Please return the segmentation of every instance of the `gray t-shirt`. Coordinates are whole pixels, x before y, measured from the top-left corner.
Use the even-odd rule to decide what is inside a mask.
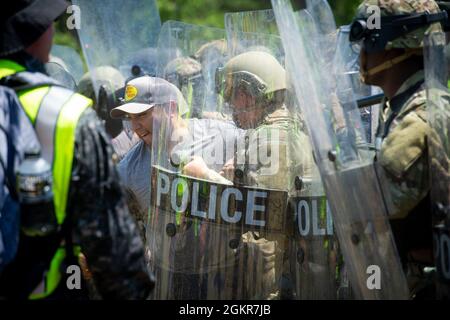
[[[140,140],[137,135],[132,135],[131,139],[123,129],[122,131],[118,136],[113,139],[112,138],[112,142],[113,148],[119,159],[120,160],[122,160],[125,155],[133,146],[137,144]]]
[[[233,122],[210,119],[188,119],[188,126],[189,136],[183,137],[183,141],[174,147],[171,153],[171,162],[177,164],[187,158],[194,155],[201,156],[205,161],[210,169],[218,171],[222,168],[226,161],[232,158],[235,152],[236,141],[243,136],[243,130],[236,128]],[[118,164],[118,168],[119,174],[126,189],[135,199],[141,211],[145,214],[148,210],[150,203],[150,178],[152,162],[151,159],[151,150],[143,141],[139,141],[125,156]],[[162,161],[154,164],[163,164],[169,170],[177,171],[178,169],[168,164],[167,155],[161,154],[159,156]]]

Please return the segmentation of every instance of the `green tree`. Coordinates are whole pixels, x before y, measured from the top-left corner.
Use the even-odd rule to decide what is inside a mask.
[[[222,28],[224,27],[224,13],[230,12],[271,9],[271,0],[157,0],[162,23],[168,20],[178,20],[190,23]],[[350,23],[357,7],[361,0],[328,0],[335,14],[337,25],[348,24]],[[55,24],[56,28],[55,43],[72,47],[76,49],[81,54],[78,38],[75,30],[71,31],[67,30],[66,25],[66,21],[69,15],[64,15]],[[297,3],[304,0],[291,0]]]

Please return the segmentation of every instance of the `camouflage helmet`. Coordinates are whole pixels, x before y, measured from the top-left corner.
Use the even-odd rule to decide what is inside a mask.
[[[116,69],[110,66],[102,66],[94,69],[93,72],[96,82],[99,86],[105,85],[110,92],[114,92],[120,88],[124,86],[125,80],[121,73]],[[86,72],[80,80],[78,86],[78,93],[82,94],[96,101],[96,95],[94,90],[93,81],[91,76],[92,72]]]
[[[437,3],[433,0],[364,0],[357,9],[356,19],[367,19],[373,15],[375,11],[372,9],[376,7],[379,8],[381,18],[402,15],[411,15],[423,13],[432,14],[441,12]],[[408,49],[418,49],[423,48],[424,44],[423,43],[425,35],[430,32],[440,31],[441,27],[439,23],[433,23],[407,33],[387,42],[384,48],[386,50],[399,48]],[[381,27],[383,27],[383,22],[381,22]]]
[[[216,87],[217,91],[223,94],[224,99],[228,101],[231,97],[233,88],[244,86],[253,96],[261,96],[281,90],[286,89],[286,73],[284,69],[274,56],[266,52],[258,51],[250,51],[238,55],[229,60],[216,74]]]

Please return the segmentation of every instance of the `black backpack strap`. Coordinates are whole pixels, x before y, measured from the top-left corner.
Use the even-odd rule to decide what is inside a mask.
[[[15,92],[37,88],[45,86],[59,86],[64,87],[55,81],[52,81],[49,77],[47,81],[47,79],[43,77],[36,82],[32,82],[26,77],[22,76],[28,71],[23,71],[1,78],[0,81],[0,85],[8,87],[14,90]]]

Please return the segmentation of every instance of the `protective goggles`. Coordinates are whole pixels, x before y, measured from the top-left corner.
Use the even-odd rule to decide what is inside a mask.
[[[364,50],[368,53],[374,53],[384,51],[388,42],[428,25],[439,22],[445,25],[448,20],[448,15],[446,11],[433,14],[424,13],[412,15],[399,15],[380,18],[380,22],[381,28],[377,29],[376,27],[367,25],[367,19],[358,19],[353,22],[350,27],[350,32],[349,36],[350,42],[363,42],[364,46]]]
[[[225,74],[224,68],[220,67],[216,69],[215,80],[215,85],[216,93],[221,94],[226,98],[230,96],[232,88],[236,88],[241,87],[245,88],[250,94],[254,96],[258,96],[263,94],[267,91],[267,86],[264,81],[254,74],[246,71],[239,71]]]

